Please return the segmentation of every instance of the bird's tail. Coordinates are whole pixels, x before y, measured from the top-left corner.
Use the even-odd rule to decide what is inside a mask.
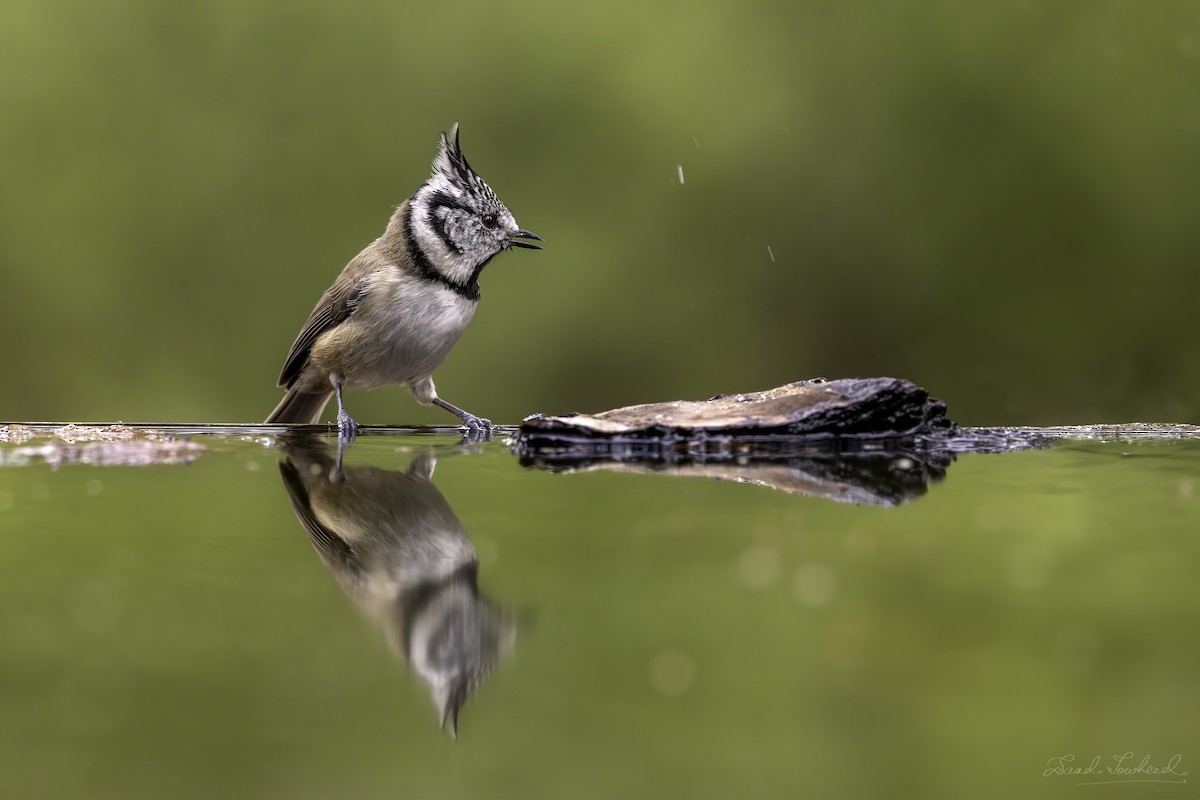
[[[300,392],[293,388],[288,390],[284,397],[265,421],[266,424],[281,423],[310,424],[318,424],[323,410],[333,395],[331,391],[308,393]]]

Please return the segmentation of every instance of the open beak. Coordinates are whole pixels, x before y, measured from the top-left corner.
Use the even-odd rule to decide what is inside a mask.
[[[519,229],[509,237],[509,246],[530,249],[543,249],[540,245],[522,241],[516,241],[519,239],[532,239],[538,241],[544,241],[541,237],[529,231]]]

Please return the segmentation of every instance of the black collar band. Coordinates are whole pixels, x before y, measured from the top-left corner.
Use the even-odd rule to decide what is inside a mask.
[[[468,301],[478,301],[480,297],[480,289],[477,279],[480,269],[473,272],[470,282],[462,283],[454,281],[436,269],[421,248],[414,235],[412,225],[412,208],[411,203],[405,210],[403,221],[403,233],[407,251],[416,274],[425,279],[443,285]]]

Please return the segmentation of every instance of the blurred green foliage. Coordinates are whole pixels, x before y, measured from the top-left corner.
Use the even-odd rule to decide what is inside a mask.
[[[1,419],[249,422],[262,419],[280,396],[273,382],[289,344],[321,291],[426,175],[438,131],[461,119],[465,152],[527,227],[547,238],[545,253],[501,256],[485,273],[480,313],[436,379],[445,398],[495,419],[762,388],[801,378],[889,374],[915,379],[949,402],[952,417],[977,424],[1200,419],[1200,370],[1193,349],[1200,228],[1200,5],[1178,2],[777,2],[568,5],[546,2],[409,4],[371,0],[332,3],[7,0],[0,25],[0,146],[5,163],[0,195],[0,340],[6,344]],[[450,422],[394,389],[352,396],[351,409],[363,423]]]

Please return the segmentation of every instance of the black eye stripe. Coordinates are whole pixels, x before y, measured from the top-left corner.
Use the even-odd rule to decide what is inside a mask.
[[[439,208],[455,209],[470,213],[472,209],[453,196],[444,191],[436,191],[430,197],[430,210],[431,214]]]
[[[452,240],[447,232],[444,216],[437,213],[439,208],[462,208],[461,204],[453,197],[443,192],[437,192],[431,197],[426,219],[428,224],[438,236],[448,250],[462,252]]]
[[[464,250],[449,236],[444,215],[437,214],[440,209],[457,210],[470,214],[475,212],[471,208],[457,198],[445,191],[438,190],[430,196],[426,218],[429,225],[439,237],[448,250],[461,254]]]
[[[431,208],[427,215],[427,221],[429,225],[447,248],[461,253],[461,251],[451,239],[446,228],[445,220],[435,213],[435,209]]]
[[[477,214],[477,210],[445,191],[438,190],[430,195],[428,209],[428,222],[445,240],[445,224],[437,212],[441,209],[456,210],[469,214]],[[480,216],[485,227],[492,229],[499,223],[499,214],[490,211]]]

